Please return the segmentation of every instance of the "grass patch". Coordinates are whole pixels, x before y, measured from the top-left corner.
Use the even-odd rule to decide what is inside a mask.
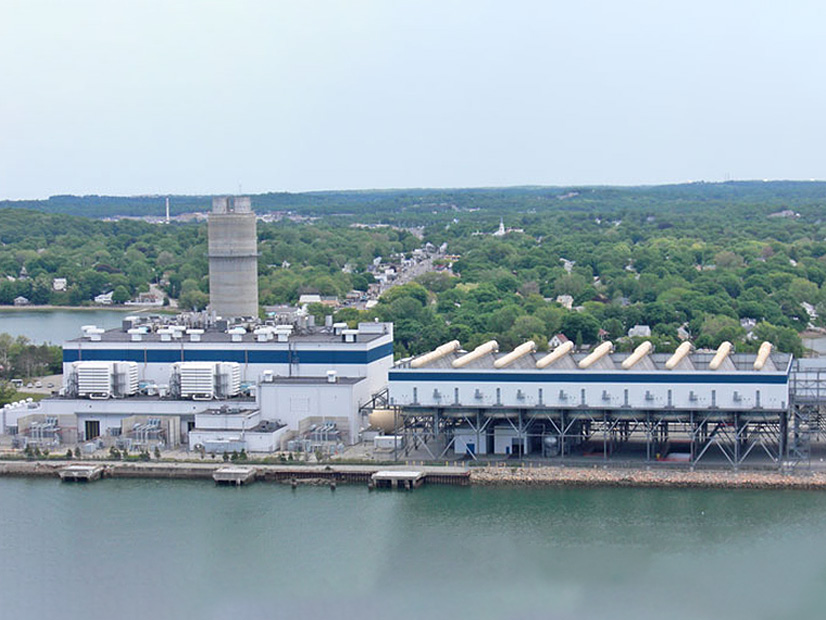
[[[33,401],[37,402],[41,400],[50,396],[49,394],[37,393],[31,393],[27,392],[17,391],[15,394],[15,400],[24,400],[31,397]]]

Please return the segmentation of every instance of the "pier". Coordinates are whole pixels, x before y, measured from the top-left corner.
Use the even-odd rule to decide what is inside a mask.
[[[212,476],[217,485],[229,485],[240,486],[254,482],[257,472],[256,468],[252,467],[236,466],[225,466],[214,471]]]
[[[102,477],[105,467],[102,465],[71,465],[61,469],[58,473],[62,481],[67,482],[90,482],[98,480]]]
[[[401,488],[411,490],[420,486],[424,483],[427,474],[421,471],[389,470],[384,470],[372,474],[371,479],[376,488],[389,487],[393,489]]]

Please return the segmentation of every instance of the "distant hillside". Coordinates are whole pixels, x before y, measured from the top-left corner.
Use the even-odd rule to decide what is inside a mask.
[[[260,213],[271,211],[289,211],[308,216],[347,214],[370,220],[402,218],[413,223],[427,220],[427,215],[436,212],[475,209],[482,211],[516,212],[551,210],[609,212],[628,210],[687,212],[720,206],[752,208],[757,207],[769,211],[782,208],[809,209],[826,205],[826,182],[780,181],[734,181],[722,183],[696,183],[673,185],[628,187],[593,186],[583,187],[535,187],[436,189],[363,190],[292,193],[283,192],[252,195],[254,209]],[[15,208],[99,218],[120,215],[135,216],[162,215],[164,211],[164,196],[83,196],[62,195],[43,200],[19,201],[0,201],[0,208]],[[171,214],[208,210],[211,205],[211,196],[171,196]]]

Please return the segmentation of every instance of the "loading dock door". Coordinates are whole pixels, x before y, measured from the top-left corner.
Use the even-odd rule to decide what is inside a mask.
[[[100,422],[97,420],[90,420],[85,422],[85,439],[90,440],[96,438],[100,436]]]

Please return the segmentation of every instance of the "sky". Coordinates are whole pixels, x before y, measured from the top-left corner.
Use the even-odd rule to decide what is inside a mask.
[[[812,1],[669,0],[663,1],[307,0],[230,1],[0,0],[0,199],[32,199],[57,194],[189,194],[379,188],[610,184],[627,185],[738,179],[822,179],[826,126],[825,36],[826,4]]]

